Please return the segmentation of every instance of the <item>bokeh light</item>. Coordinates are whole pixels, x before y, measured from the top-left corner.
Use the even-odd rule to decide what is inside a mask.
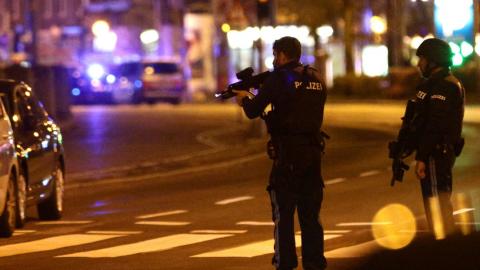
[[[401,249],[411,243],[416,233],[417,227],[415,218],[413,214],[406,206],[399,204],[390,204],[378,211],[373,220],[372,231],[374,238],[380,246],[390,249]]]

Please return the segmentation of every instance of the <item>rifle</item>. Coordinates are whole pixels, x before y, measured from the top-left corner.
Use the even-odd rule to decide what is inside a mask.
[[[392,166],[392,178],[390,184],[393,187],[396,181],[401,182],[403,181],[404,172],[410,168],[403,160],[412,154],[416,149],[416,135],[417,129],[416,124],[418,115],[415,111],[415,100],[408,100],[404,116],[402,118],[402,125],[399,131],[396,141],[389,142],[389,158],[393,159]]]
[[[223,91],[216,93],[215,96],[217,98],[224,99],[222,100],[228,99],[236,95],[232,90],[243,90],[248,91],[253,88],[258,89],[262,85],[265,80],[271,73],[270,71],[260,73],[253,75],[254,69],[250,67],[236,73],[236,76],[239,81],[228,85],[227,89]]]

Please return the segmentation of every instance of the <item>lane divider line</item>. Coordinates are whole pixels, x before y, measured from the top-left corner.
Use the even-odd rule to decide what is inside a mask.
[[[271,221],[264,222],[262,221],[239,221],[241,222],[237,222],[236,225],[257,226],[272,226],[275,224]]]
[[[142,231],[103,231],[95,230],[93,231],[88,231],[85,233],[90,234],[96,234],[113,235],[131,235],[140,234],[144,232]]]
[[[364,172],[359,175],[359,177],[367,177],[379,174],[382,173],[378,170],[374,170],[370,171]]]
[[[89,220],[81,221],[72,221],[64,220],[61,220],[57,221],[49,221],[37,222],[34,224],[39,225],[75,225],[90,224],[94,222],[95,221],[87,221]]]
[[[216,205],[225,205],[239,202],[249,200],[251,200],[255,198],[252,196],[243,196],[239,197],[231,198],[215,202]]]
[[[351,230],[324,230],[324,234],[346,234],[351,232]]]
[[[165,221],[139,221],[141,222],[137,222],[134,224],[141,225],[146,225],[163,226],[186,226],[192,224],[189,222],[183,222]]]
[[[33,233],[37,231],[33,230],[20,230],[16,229],[13,234],[13,236],[17,236]]]
[[[339,223],[335,225],[341,227],[356,226],[365,226],[382,225],[389,225],[394,224],[391,222],[353,222],[349,223]]]
[[[456,225],[473,225],[477,226],[480,225],[480,222],[455,222]]]
[[[475,208],[464,208],[453,212],[453,215],[458,215],[464,213],[475,211]]]
[[[172,211],[162,212],[150,214],[138,216],[137,215],[136,219],[147,219],[151,218],[167,216],[172,215],[174,215],[186,213],[189,212],[186,210],[174,210]]]
[[[346,181],[348,179],[344,178],[335,178],[333,179],[332,179],[325,181],[324,185],[325,183],[325,185],[329,185],[341,183]]]
[[[248,232],[248,230],[194,230],[189,233],[196,234],[242,234]]]

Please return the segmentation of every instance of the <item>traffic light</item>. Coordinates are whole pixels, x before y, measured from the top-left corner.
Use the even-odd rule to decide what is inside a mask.
[[[257,16],[258,24],[261,25],[269,25],[273,24],[273,14],[272,9],[273,11],[272,4],[273,6],[272,0],[257,0]]]

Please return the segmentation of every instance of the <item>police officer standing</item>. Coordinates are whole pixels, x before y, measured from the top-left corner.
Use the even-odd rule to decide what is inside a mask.
[[[319,220],[319,214],[323,198],[323,182],[320,163],[324,145],[323,134],[320,130],[322,125],[326,92],[325,86],[316,70],[300,63],[301,45],[299,41],[292,37],[284,37],[275,41],[273,45],[274,63],[274,70],[261,86],[257,95],[252,97],[247,91],[237,91],[237,101],[247,116],[251,119],[258,117],[264,118],[271,138],[268,145],[269,155],[273,162],[268,188],[272,207],[272,218],[275,224],[274,236],[275,240],[275,253],[271,263],[279,270],[295,269],[298,265],[296,252],[294,222],[294,213],[297,208],[299,221],[301,229],[303,269],[308,270],[326,269],[326,260],[324,256],[324,237],[323,228]],[[264,111],[270,103],[273,109],[265,115]]]
[[[420,84],[416,97],[416,112],[418,116],[418,142],[416,156],[416,175],[420,180],[425,210],[430,230],[438,239],[454,231],[453,209],[450,199],[452,192],[452,171],[456,156],[460,155],[463,145],[463,140],[461,136],[465,101],[465,91],[460,81],[451,74],[450,69],[452,62],[452,53],[449,44],[440,39],[432,38],[424,41],[419,47],[416,53],[419,58],[418,67],[425,80]]]

